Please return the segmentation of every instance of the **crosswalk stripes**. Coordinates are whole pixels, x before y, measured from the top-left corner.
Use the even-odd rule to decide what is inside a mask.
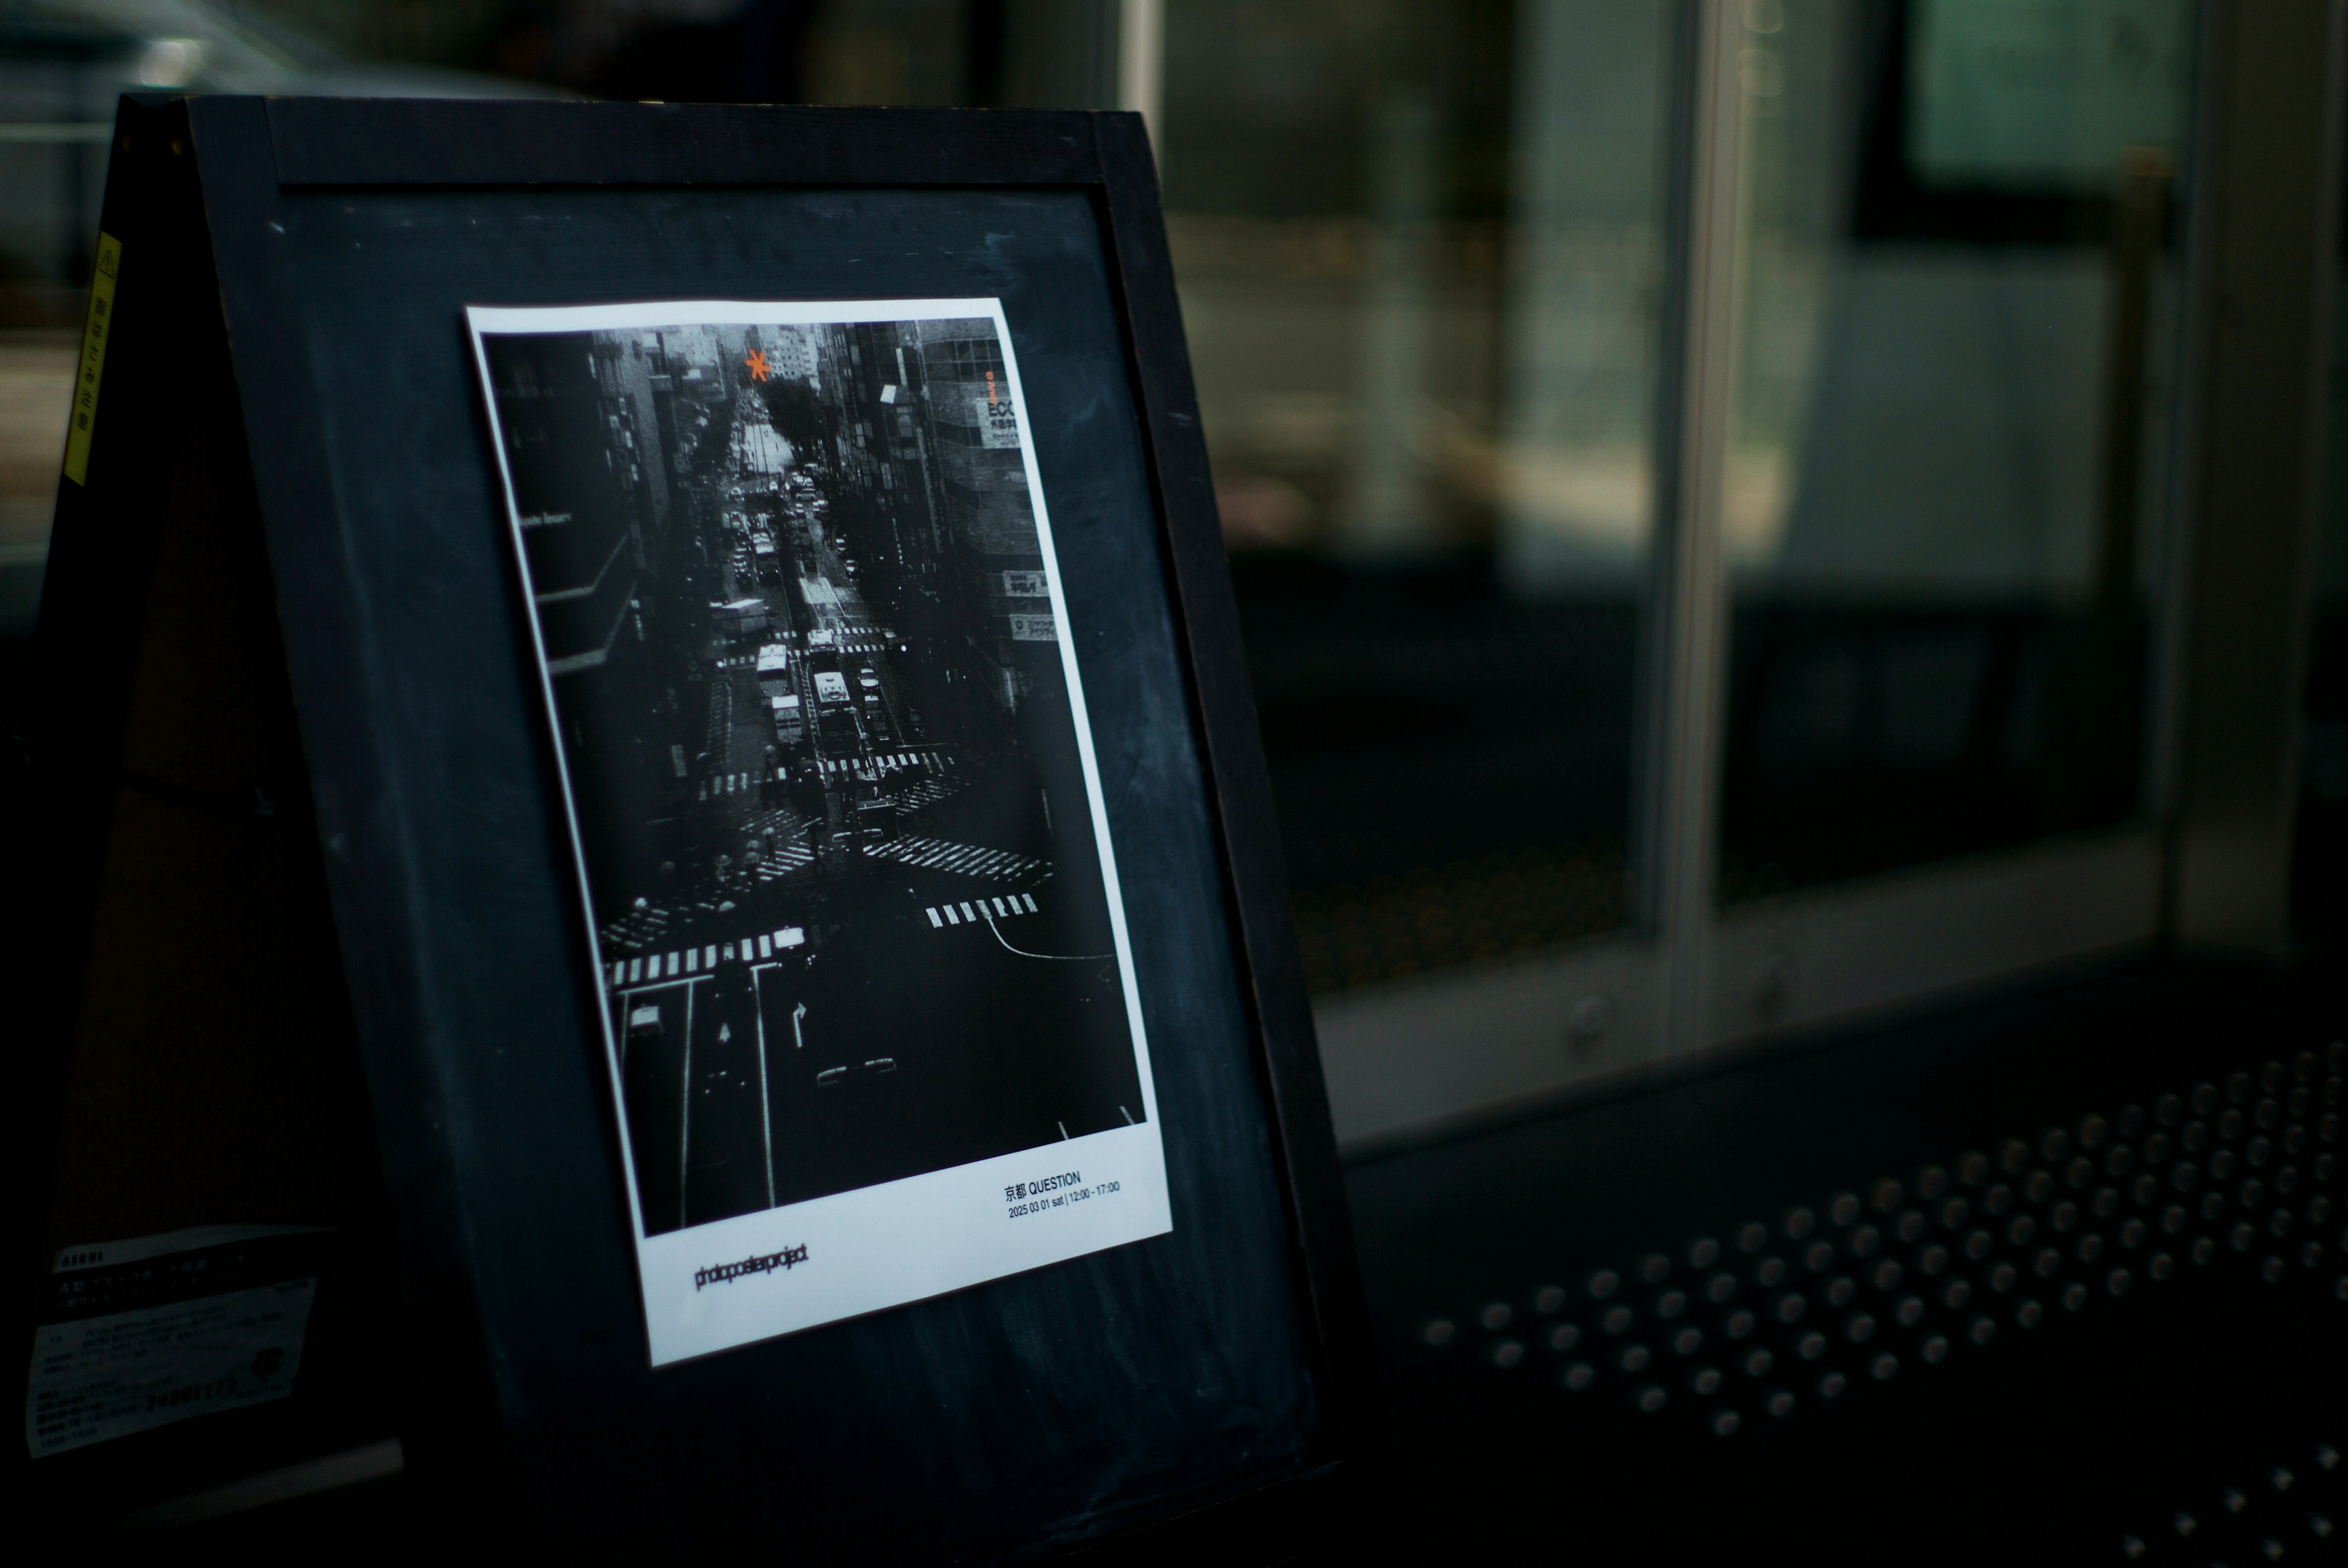
[[[761,881],[770,881],[804,868],[813,863],[814,856],[804,845],[791,844],[776,850],[759,862],[757,874]]]
[[[933,928],[981,922],[986,915],[973,908],[973,900],[957,903],[951,902],[925,908],[924,912]],[[1010,896],[982,897],[974,901],[999,918],[1010,918],[1025,914],[1041,914],[1033,897],[1024,894],[1014,894]]]
[[[864,853],[872,857],[891,859],[922,869],[934,869],[1001,880],[1024,878],[1048,868],[1047,863],[1011,852],[910,835],[890,842],[864,846]]]
[[[787,777],[785,768],[778,765],[767,773],[744,771],[729,773],[703,783],[697,798],[705,801],[716,795],[731,794],[753,788],[764,778],[781,783]]]
[[[901,810],[911,812],[950,798],[959,791],[951,782],[932,776],[897,792],[896,800]]]
[[[790,926],[766,932],[752,933],[723,943],[711,943],[613,962],[607,977],[611,989],[621,990],[649,984],[667,984],[710,975],[726,964],[770,961],[806,944],[805,927]]]
[[[933,751],[889,753],[870,759],[819,759],[819,767],[827,776],[840,777],[853,774],[869,766],[881,770],[924,768],[940,774],[950,770],[951,763],[942,753]]]

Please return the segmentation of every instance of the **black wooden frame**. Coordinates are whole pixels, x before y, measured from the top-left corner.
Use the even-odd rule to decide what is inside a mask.
[[[171,186],[199,197],[252,468],[253,497],[269,531],[336,515],[324,436],[283,223],[284,192],[294,188],[610,187],[1008,187],[1083,191],[1097,215],[1126,354],[1222,869],[1227,907],[1292,1236],[1292,1268],[1320,1411],[1313,1460],[1291,1478],[1092,1542],[1078,1554],[1118,1559],[1218,1552],[1257,1562],[1303,1554],[1385,1555],[1397,1539],[1367,1326],[1307,997],[1295,949],[1272,802],[1244,664],[1146,132],[1135,114],[152,97],[125,100],[110,193],[150,205]],[[484,1432],[491,1393],[467,1296],[454,1197],[434,1172],[427,1066],[370,1059],[373,1117],[397,1235],[406,1331],[444,1462],[470,1452],[494,1472],[516,1462]],[[277,610],[287,644],[352,666],[296,671],[294,678],[365,692],[371,682],[333,625],[362,611],[347,574],[314,528],[303,552],[272,550]],[[316,811],[320,836],[366,818],[390,770],[357,704],[307,704],[302,712],[305,749],[344,760]],[[398,1032],[414,1003],[398,987],[350,972],[350,1007]],[[391,939],[401,913],[337,897],[333,914],[345,945]],[[36,1087],[27,1164],[43,1178],[62,1081]],[[335,845],[348,860],[374,855],[362,832]],[[103,733],[80,737],[86,753],[108,754]]]

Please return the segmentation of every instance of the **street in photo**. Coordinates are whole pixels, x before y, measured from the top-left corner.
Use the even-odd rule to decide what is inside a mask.
[[[657,305],[471,312],[578,857],[641,1237],[646,1241],[757,1214],[774,1230],[749,1255],[795,1255],[792,1268],[752,1271],[779,1291],[825,1271],[823,1252],[788,1225],[794,1205],[949,1171],[1120,1131],[1147,1143],[1144,1163],[1069,1229],[1067,1255],[1162,1229],[1162,1165],[1123,916],[1047,524],[998,307],[984,300],[822,305]],[[857,1248],[958,1248],[933,1200]],[[728,1243],[685,1269],[697,1288],[746,1255]],[[978,1249],[973,1279],[1008,1271]]]

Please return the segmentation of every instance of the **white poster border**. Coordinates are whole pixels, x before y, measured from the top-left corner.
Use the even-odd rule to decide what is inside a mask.
[[[1068,611],[1015,353],[999,297],[798,302],[688,300],[561,306],[469,306],[466,313],[553,743],[589,948],[603,1003],[597,1009],[613,1100],[626,1126],[621,1058],[570,771],[485,343],[486,336],[714,326],[798,326],[984,318],[993,321],[1004,364],[1070,704],[1145,1113],[1140,1122],[872,1185],[646,1236],[633,1154],[623,1131],[620,1142],[653,1367],[664,1366],[943,1294],[1169,1232],[1172,1226],[1159,1119],[1128,924]]]

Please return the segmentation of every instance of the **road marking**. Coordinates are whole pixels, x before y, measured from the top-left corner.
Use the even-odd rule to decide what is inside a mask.
[[[893,841],[862,846],[862,853],[876,858],[887,858],[921,868],[938,868],[963,875],[1007,878],[1051,875],[1048,864],[1014,852],[908,835]]]
[[[755,968],[751,971],[754,991],[753,1015],[756,1026],[756,1038],[758,1059],[762,1134],[768,1206],[775,1206],[775,1193],[771,1122],[771,1103],[764,1027],[763,995],[759,969]],[[761,948],[765,947],[767,938],[762,935],[759,938]]]
[[[975,921],[978,917],[972,908],[971,905],[966,901],[962,903],[960,907],[965,918]]]
[[[681,1227],[688,1223],[690,1122],[692,1105],[692,1074],[693,992],[689,987],[686,994],[681,1090],[682,1108],[680,1115],[678,1221]]]
[[[1017,894],[1007,897],[978,899],[980,907],[973,923],[988,918],[987,906],[991,903],[994,914],[1005,918],[1040,912],[1032,899]],[[963,924],[971,906],[962,905],[963,914],[958,914],[955,904],[924,907],[932,928],[942,928],[946,926]]]

